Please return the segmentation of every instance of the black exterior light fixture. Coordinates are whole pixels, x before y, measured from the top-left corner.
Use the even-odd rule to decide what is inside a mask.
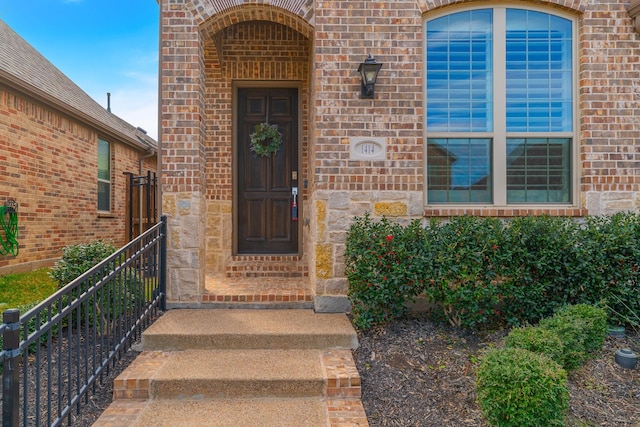
[[[358,68],[358,71],[361,75],[361,98],[366,99],[374,99],[374,89],[378,74],[383,64],[378,62],[369,54],[365,61],[361,63]]]

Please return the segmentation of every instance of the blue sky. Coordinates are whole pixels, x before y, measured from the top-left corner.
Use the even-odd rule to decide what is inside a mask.
[[[135,126],[144,128],[150,136],[157,138],[158,23],[159,7],[156,0],[0,0],[0,18],[95,100],[106,108],[107,104],[107,92],[111,93],[111,111]]]

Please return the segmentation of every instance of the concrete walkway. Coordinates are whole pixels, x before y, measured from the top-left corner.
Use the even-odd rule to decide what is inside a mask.
[[[252,310],[176,309],[166,313],[144,332],[142,339],[143,353],[114,381],[114,401],[94,425],[98,427],[115,426],[309,426],[369,426],[360,399],[360,379],[350,351],[357,347],[357,336],[345,314],[317,314],[310,310]]]

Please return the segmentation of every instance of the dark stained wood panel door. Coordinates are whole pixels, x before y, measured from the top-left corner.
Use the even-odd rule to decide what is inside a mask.
[[[291,211],[292,187],[297,187],[298,163],[298,96],[297,89],[285,88],[270,89],[242,88],[238,90],[238,128],[237,213],[237,232],[238,254],[292,254],[298,252],[298,221],[293,221]],[[250,136],[256,124],[265,123],[277,125],[284,138],[278,151],[270,157],[256,156],[250,149]],[[298,209],[300,209],[300,197],[298,197]]]

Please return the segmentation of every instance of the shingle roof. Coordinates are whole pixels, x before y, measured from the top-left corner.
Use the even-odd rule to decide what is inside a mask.
[[[108,111],[94,100],[8,26],[4,21],[0,20],[0,81],[5,81],[8,85],[26,92],[46,102],[50,103],[79,119],[97,128],[102,132],[118,137],[125,142],[142,149],[157,148],[157,142],[135,127]]]

